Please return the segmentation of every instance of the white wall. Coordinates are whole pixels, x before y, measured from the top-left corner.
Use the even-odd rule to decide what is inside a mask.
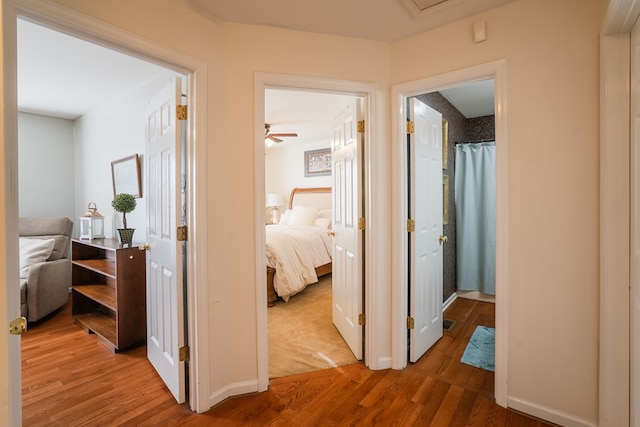
[[[225,88],[228,94],[225,105],[227,112],[226,128],[229,142],[226,147],[226,162],[233,166],[228,169],[225,180],[234,188],[235,194],[229,198],[229,222],[225,226],[234,230],[224,247],[228,255],[228,262],[225,269],[231,273],[233,280],[228,283],[229,305],[233,307],[229,312],[227,327],[232,346],[236,349],[233,362],[229,366],[230,376],[236,381],[247,381],[256,377],[256,328],[251,326],[256,324],[255,293],[255,259],[252,266],[246,254],[255,253],[256,229],[245,225],[254,223],[256,193],[264,189],[255,187],[254,165],[246,160],[254,158],[254,128],[246,125],[254,110],[253,81],[256,71],[304,76],[313,76],[378,84],[380,93],[375,93],[382,107],[375,112],[381,115],[385,113],[384,104],[388,86],[389,45],[378,42],[248,25],[225,24],[226,52]],[[383,331],[371,341],[378,354],[390,354],[389,334]],[[384,181],[388,180],[386,158],[384,163],[376,166],[379,178]],[[380,271],[376,271],[375,277],[383,280],[388,273],[383,263],[379,263]],[[382,319],[388,319],[390,314],[384,308],[379,314]],[[381,189],[380,197],[386,198],[384,187],[376,187]],[[243,295],[242,300],[233,298],[233,295]],[[244,194],[247,190],[250,195],[248,199]],[[380,248],[389,247],[383,243]],[[383,294],[382,299],[389,301]]]
[[[306,151],[324,148],[330,148],[330,140],[320,141],[300,144],[293,142],[282,146],[275,144],[266,150],[265,163],[265,194],[274,193],[279,194],[283,197],[285,204],[283,211],[286,207],[291,190],[296,187],[332,187],[332,176],[327,176],[305,177],[304,162],[304,152]]]
[[[599,0],[521,0],[393,44],[238,24],[220,24],[199,15],[184,1],[111,0],[108,8],[99,3],[74,0],[56,0],[62,4],[166,46],[202,59],[208,64],[207,187],[201,195],[208,205],[209,295],[210,382],[212,393],[252,383],[257,377],[255,272],[255,201],[264,188],[254,188],[253,78],[256,71],[370,82],[378,85],[375,145],[380,148],[389,146],[387,94],[391,83],[406,82],[502,58],[507,58],[509,173],[509,391],[510,397],[594,423],[597,419],[598,299],[598,170],[598,34],[602,19]],[[388,200],[390,155],[372,163],[374,191],[381,201]],[[473,20],[487,20],[488,40],[478,45],[472,42]],[[376,345],[390,352],[389,335],[375,336]],[[387,257],[381,257],[375,272],[388,277]],[[380,211],[375,214],[389,219],[388,212]],[[388,320],[388,311],[379,314]]]
[[[122,227],[121,214],[115,212],[111,206],[113,195],[111,161],[135,154],[140,154],[140,167],[144,168],[145,128],[144,108],[149,98],[173,76],[174,72],[159,69],[155,76],[150,76],[148,81],[102,104],[74,121],[25,113],[19,113],[19,191],[21,216],[66,216],[74,221],[74,237],[79,235],[78,217],[86,213],[89,202],[95,202],[99,211],[105,218],[105,236],[117,238],[116,228]],[[146,198],[137,199],[137,208],[127,215],[128,226],[136,229],[134,241],[141,242],[146,240],[145,218]]]
[[[89,202],[95,202],[99,211],[105,218],[105,237],[119,238],[116,229],[122,227],[122,215],[114,211],[110,204],[114,196],[112,183],[111,162],[135,154],[140,156],[143,197],[137,199],[136,209],[127,215],[127,224],[129,228],[135,228],[134,242],[144,242],[146,238],[146,201],[144,189],[145,118],[145,104],[176,73],[165,70],[159,70],[156,75],[134,89],[115,97],[77,119],[75,123],[75,162],[77,182],[75,190],[75,209],[80,214],[86,212]]]
[[[69,120],[50,117],[27,113],[19,113],[18,118],[19,190],[19,216],[64,216],[70,218],[77,226],[78,216],[84,213],[74,209],[74,188],[75,184],[74,167],[74,149],[73,122]]]
[[[598,421],[599,255],[599,31],[603,16],[600,0],[520,0],[478,15],[392,44],[391,70],[393,83],[406,82],[504,58],[507,66],[508,184],[508,356],[508,401],[526,411],[536,408],[573,418],[587,424]],[[472,35],[473,21],[486,20],[488,38],[484,43],[474,44]],[[496,145],[497,156],[502,148]]]

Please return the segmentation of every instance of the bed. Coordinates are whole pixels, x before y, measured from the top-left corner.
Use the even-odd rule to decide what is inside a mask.
[[[331,223],[331,187],[315,187],[313,188],[294,188],[290,194],[287,210],[283,213],[279,224],[266,226],[267,290],[267,298],[268,306],[272,306],[279,297],[286,301],[293,295],[301,291],[307,286],[318,281],[318,277],[331,273],[332,269],[331,256],[331,238],[329,234]]]

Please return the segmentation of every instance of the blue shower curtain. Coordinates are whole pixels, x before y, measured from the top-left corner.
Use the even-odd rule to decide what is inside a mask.
[[[495,142],[460,144],[456,145],[455,185],[457,264],[457,289],[471,291],[478,291],[495,296],[495,240],[496,220],[495,215],[496,209]]]

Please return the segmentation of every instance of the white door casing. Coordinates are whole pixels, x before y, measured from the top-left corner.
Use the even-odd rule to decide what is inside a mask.
[[[410,98],[409,103],[409,116],[414,125],[414,132],[409,135],[410,168],[410,177],[409,214],[415,225],[415,231],[410,233],[409,242],[410,246],[409,271],[409,314],[414,320],[414,326],[409,332],[410,348],[409,360],[414,363],[434,344],[443,336],[442,313],[443,251],[441,239],[442,231],[442,115],[416,98]]]
[[[22,421],[22,411],[21,336],[9,334],[9,326],[11,321],[20,316],[20,296],[19,287],[15,285],[18,281],[18,267],[19,263],[18,246],[18,224],[19,218],[18,205],[18,131],[17,127],[18,119],[16,92],[13,88],[17,87],[16,17],[13,2],[3,2],[0,6],[0,20],[2,20],[2,44],[3,54],[0,62],[3,72],[3,83],[0,83],[0,94],[4,106],[0,120],[0,127],[2,134],[1,148],[3,152],[3,184],[2,193],[4,202],[0,216],[0,243],[2,247],[0,251],[0,291],[1,299],[0,318],[4,319],[3,331],[0,335],[0,342],[3,349],[0,358],[0,388],[4,391],[0,403],[0,425],[19,426]]]
[[[176,107],[181,101],[181,80],[174,79],[149,101],[146,112],[147,122],[147,136],[145,154],[147,213],[147,228],[149,248],[147,254],[147,357],[167,386],[179,404],[185,401],[185,362],[180,360],[179,350],[184,344],[184,324],[182,263],[177,258],[182,255],[179,249],[181,244],[176,238],[176,221],[180,216],[180,185],[180,177],[182,121],[176,119]]]
[[[358,122],[362,116],[359,98],[354,98],[333,121],[332,149],[333,193],[333,212],[332,229],[335,234],[333,238],[332,277],[332,310],[333,322],[358,360],[363,359],[363,329],[359,322],[359,317],[362,312],[363,303],[362,264],[362,232],[359,228],[359,216],[362,208],[360,161],[362,146],[362,133],[358,133]]]
[[[636,23],[631,31],[630,60],[630,207],[630,234],[631,238],[630,249],[630,341],[629,345],[630,355],[630,389],[630,404],[629,425],[637,426],[640,421],[640,337],[637,336],[640,332],[640,217],[640,181],[640,92],[640,24]]]

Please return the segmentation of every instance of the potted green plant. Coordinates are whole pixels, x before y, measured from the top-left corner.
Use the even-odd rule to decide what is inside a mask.
[[[119,228],[117,229],[119,233],[122,246],[128,245],[130,247],[132,243],[132,239],[135,229],[131,229],[127,227],[127,223],[126,214],[132,212],[136,208],[137,202],[133,195],[125,193],[120,193],[115,196],[112,202],[112,207],[118,212],[122,213],[123,224],[124,228]]]

